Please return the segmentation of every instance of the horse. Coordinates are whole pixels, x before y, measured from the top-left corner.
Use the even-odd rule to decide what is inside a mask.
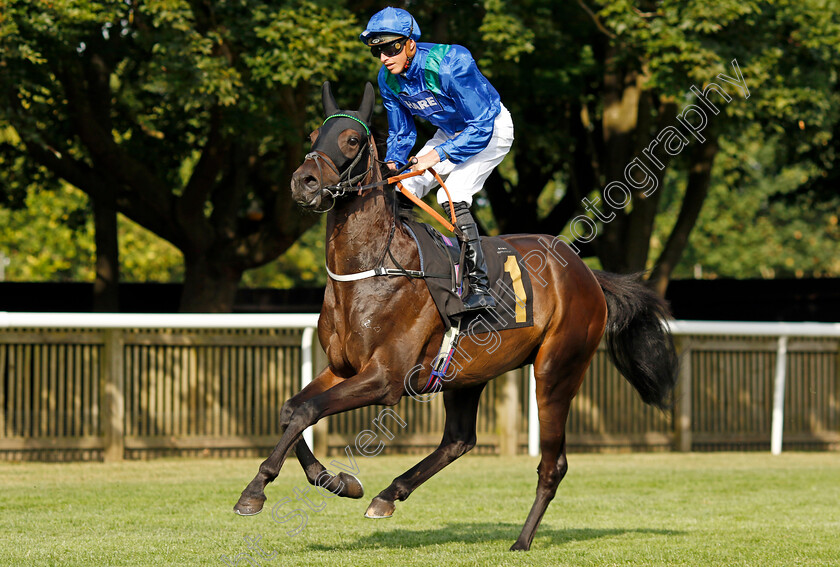
[[[326,265],[331,275],[372,274],[387,263],[395,266],[386,276],[328,279],[317,331],[329,364],[313,381],[285,403],[279,416],[283,434],[233,509],[242,516],[259,513],[266,499],[264,488],[277,477],[288,454],[294,449],[309,482],[345,497],[361,498],[365,492],[358,478],[343,472],[333,476],[314,456],[301,435],[304,430],[327,416],[371,405],[394,406],[409,390],[422,391],[446,329],[423,280],[394,274],[421,268],[417,247],[397,212],[395,188],[386,181],[370,127],[375,97],[371,83],[366,85],[359,110],[339,110],[328,82],[323,85],[322,98],[326,120],[311,136],[311,151],[291,178],[292,197],[304,209],[327,214]],[[465,362],[451,378],[441,383],[445,415],[444,433],[439,447],[373,498],[364,516],[383,519],[393,515],[396,501],[405,501],[421,484],[475,446],[478,400],[488,381],[508,371],[532,363],[536,383],[541,457],[538,465],[536,497],[512,550],[529,550],[541,520],[568,468],[565,429],[571,402],[604,335],[611,360],[646,403],[663,409],[670,407],[679,368],[673,339],[662,321],[668,317],[667,304],[634,275],[621,275],[591,270],[565,243],[546,235],[519,234],[501,237],[523,255],[546,249],[544,243],[553,239],[552,252],[544,254],[539,277],[547,285],[533,285],[533,326],[500,330],[501,347],[492,354],[477,341],[459,343]],[[418,363],[426,371],[417,374]]]

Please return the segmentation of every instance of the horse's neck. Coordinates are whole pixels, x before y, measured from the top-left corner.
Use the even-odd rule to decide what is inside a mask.
[[[386,249],[394,222],[392,203],[385,195],[386,189],[377,188],[364,195],[345,197],[329,215],[327,228],[326,257],[328,267],[335,273],[346,274],[369,270],[376,267]]]

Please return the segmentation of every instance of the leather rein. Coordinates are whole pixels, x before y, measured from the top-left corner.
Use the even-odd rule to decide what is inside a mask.
[[[442,179],[432,168],[428,168],[449,198],[451,219],[447,220],[436,211],[401,185],[402,180],[425,174],[423,170],[405,172],[418,161],[414,157],[392,175],[382,180],[362,185],[362,180],[370,177],[376,162],[384,163],[375,158],[373,148],[373,137],[367,125],[356,117],[344,114],[336,114],[326,118],[325,122],[331,118],[340,116],[353,119],[363,125],[367,133],[366,142],[346,169],[342,173],[328,156],[318,151],[314,151],[305,155],[305,159],[314,161],[319,173],[319,182],[323,177],[322,163],[326,164],[340,179],[335,185],[321,185],[321,191],[328,193],[333,201],[329,209],[319,212],[326,213],[334,207],[337,199],[350,193],[359,193],[366,190],[387,185],[392,185],[410,200],[431,215],[450,231],[460,237],[463,233],[458,226],[451,197]],[[395,232],[398,202],[394,199],[393,218],[389,236],[382,254],[375,268],[358,273],[342,275],[333,273],[326,265],[327,273],[331,279],[338,281],[353,281],[376,276],[405,276],[410,278],[443,277],[438,275],[427,274],[422,271],[408,270],[402,267],[393,255],[390,249]],[[352,172],[361,160],[366,148],[368,156],[368,165],[366,170],[359,174],[351,177]],[[390,257],[397,269],[384,268],[385,255]]]

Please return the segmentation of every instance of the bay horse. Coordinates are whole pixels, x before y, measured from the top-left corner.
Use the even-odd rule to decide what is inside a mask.
[[[546,510],[567,470],[565,426],[572,400],[605,332],[608,352],[622,375],[634,386],[646,404],[669,408],[679,366],[672,339],[662,322],[668,315],[665,302],[634,277],[593,271],[563,242],[544,255],[539,277],[546,285],[533,285],[533,326],[498,331],[502,341],[498,352],[490,355],[479,341],[461,341],[465,362],[453,378],[443,383],[445,422],[442,442],[428,457],[400,476],[372,500],[365,515],[374,518],[391,517],[397,500],[404,501],[421,484],[475,446],[478,401],[488,381],[510,370],[533,363],[536,386],[541,454],[535,500],[512,550],[528,550]],[[283,436],[242,493],[234,511],[245,516],[259,513],[266,499],[264,488],[277,477],[288,453],[293,447],[310,483],[350,498],[361,498],[365,492],[358,478],[343,472],[333,476],[314,456],[301,436],[303,430],[330,415],[375,404],[394,406],[407,392],[407,386],[418,392],[423,388],[446,329],[423,280],[393,275],[382,275],[346,281],[328,280],[317,333],[330,363],[312,382],[284,404],[280,417]],[[383,180],[383,171],[369,127],[376,95],[368,82],[358,111],[339,110],[328,83],[324,83],[322,96],[326,120],[311,136],[312,150],[290,179],[293,198],[303,209],[327,213],[326,265],[331,274],[357,274],[388,264],[419,271],[420,261],[416,245],[396,213],[394,187],[386,183],[360,191],[357,187]],[[548,251],[538,240],[561,242],[548,236],[522,234],[501,237],[524,256],[536,250]],[[418,363],[426,370],[416,374]]]

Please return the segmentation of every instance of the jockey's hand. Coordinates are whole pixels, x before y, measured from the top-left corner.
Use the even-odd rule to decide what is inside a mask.
[[[391,161],[388,161],[386,165],[391,171],[395,171],[397,170],[397,166],[395,162]]]
[[[424,171],[427,169],[432,167],[440,162],[440,158],[436,150],[432,149],[432,150],[416,158],[417,161],[411,169],[414,171]]]

